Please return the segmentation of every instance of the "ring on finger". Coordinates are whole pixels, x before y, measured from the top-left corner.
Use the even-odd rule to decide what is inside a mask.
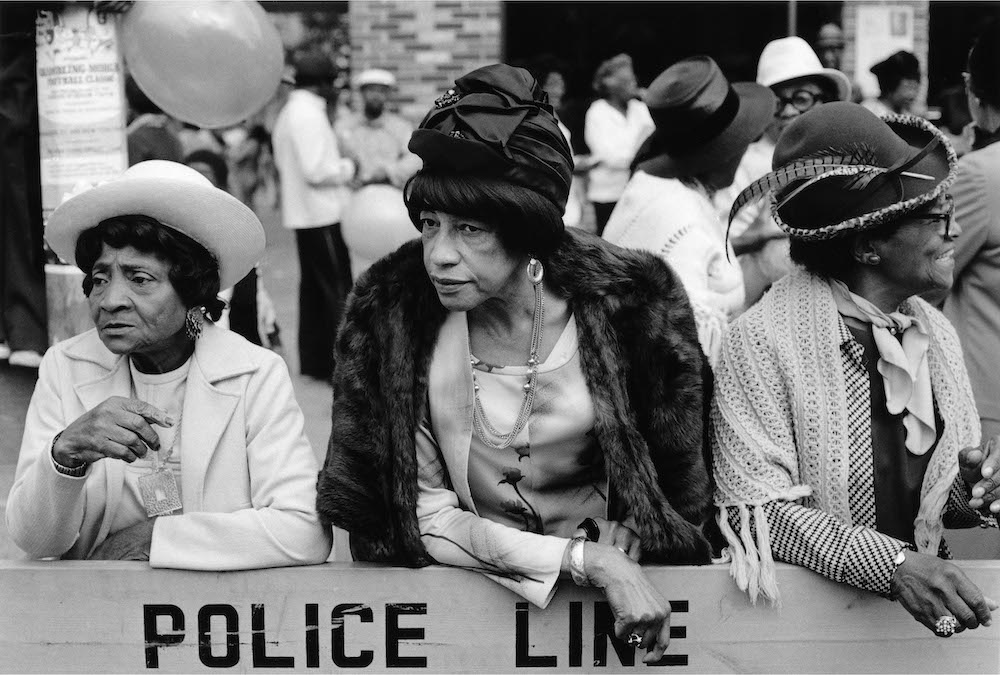
[[[953,635],[959,626],[959,622],[954,616],[948,615],[944,615],[937,619],[934,630],[935,634],[941,637],[949,637]]]
[[[620,546],[615,546],[615,548],[623,553],[623,554],[628,555],[626,549]]]
[[[636,632],[631,632],[628,637],[626,641],[628,645],[635,647],[640,646],[642,641],[642,636]]]

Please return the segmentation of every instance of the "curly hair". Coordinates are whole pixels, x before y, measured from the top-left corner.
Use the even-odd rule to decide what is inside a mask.
[[[217,296],[220,289],[219,263],[217,259],[203,246],[186,235],[144,215],[123,215],[107,219],[82,233],[76,243],[75,256],[78,265],[84,273],[83,290],[88,298],[93,290],[92,270],[105,245],[117,250],[129,246],[141,252],[158,255],[170,263],[168,279],[186,307],[204,306],[206,314],[213,322],[218,320],[226,304]]]

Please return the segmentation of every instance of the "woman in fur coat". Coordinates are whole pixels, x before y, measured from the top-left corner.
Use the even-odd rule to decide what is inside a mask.
[[[404,191],[409,214],[422,236],[374,265],[356,284],[337,343],[332,435],[319,483],[318,510],[327,521],[350,532],[354,558],[416,567],[435,563],[478,570],[539,606],[547,605],[561,576],[602,588],[615,614],[617,635],[648,650],[646,661],[658,661],[669,641],[669,605],[645,577],[637,561],[707,563],[710,549],[700,529],[708,514],[709,482],[702,453],[703,363],[690,306],[679,281],[665,264],[649,254],[625,251],[586,234],[564,231],[561,218],[571,182],[572,156],[542,91],[527,71],[500,64],[479,69],[457,80],[455,88],[437,100],[409,144],[425,164]]]

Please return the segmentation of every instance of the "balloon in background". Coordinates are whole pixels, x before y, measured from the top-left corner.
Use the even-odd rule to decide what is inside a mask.
[[[393,251],[406,242],[419,236],[419,232],[410,220],[404,203],[402,191],[390,185],[374,184],[363,187],[354,194],[341,217],[342,236],[348,249],[352,275],[355,280],[373,263]]]
[[[123,17],[121,37],[127,67],[144,93],[166,113],[180,120],[205,128],[227,127],[242,121],[263,107],[276,91],[283,72],[283,47],[277,30],[260,5],[252,0],[212,0],[186,1],[144,0],[135,3]]]

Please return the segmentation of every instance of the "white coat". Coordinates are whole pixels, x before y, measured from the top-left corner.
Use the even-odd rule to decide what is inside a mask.
[[[152,531],[150,566],[181,569],[226,570],[320,563],[326,560],[331,547],[330,531],[321,525],[315,510],[317,459],[304,433],[304,419],[293,392],[287,369],[281,358],[220,327],[208,323],[195,348],[185,390],[181,428],[183,513],[158,518]],[[125,462],[106,458],[91,464],[83,479],[57,473],[50,458],[53,437],[87,411],[113,396],[130,397],[131,377],[127,358],[109,352],[93,330],[53,346],[45,355],[29,407],[15,478],[6,509],[7,526],[15,543],[33,557],[84,558],[108,536],[124,488]]]

